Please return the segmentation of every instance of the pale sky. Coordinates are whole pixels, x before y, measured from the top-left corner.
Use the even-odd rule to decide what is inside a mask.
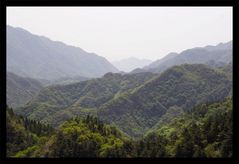
[[[24,28],[34,34],[46,36],[52,40],[61,41],[67,44],[79,47],[88,52],[93,52],[108,59],[110,61],[118,60],[131,57],[143,58],[153,60],[159,59],[171,52],[180,52],[186,49],[210,45],[215,45],[221,42],[227,42],[232,40],[232,7],[7,7],[7,24],[16,27]]]

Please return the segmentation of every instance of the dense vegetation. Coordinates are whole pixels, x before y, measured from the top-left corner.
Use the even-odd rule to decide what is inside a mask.
[[[167,70],[163,73],[159,75],[145,72],[145,73],[128,74],[124,75],[119,74],[107,73],[104,77],[85,81],[68,85],[61,85],[44,88],[36,97],[22,108],[16,110],[17,113],[42,122],[49,123],[55,128],[65,121],[77,115],[84,117],[88,115],[96,116],[100,119],[117,127],[129,136],[140,137],[148,130],[153,127],[164,114],[172,107],[182,108],[184,110],[189,110],[194,106],[203,103],[218,101],[223,100],[231,94],[232,86],[232,80],[223,68],[217,69],[212,69],[205,65],[199,64],[190,65],[186,64],[179,66],[175,66]]]
[[[80,48],[70,46],[60,42],[52,41],[45,37],[34,35],[23,29],[7,26],[7,102],[8,106],[6,110],[7,132],[7,157],[14,157],[122,157],[130,158],[139,157],[232,157],[232,41],[214,46],[199,47],[183,51],[179,54],[171,53],[145,67],[136,69],[127,74],[119,71],[104,58],[92,53],[88,53]]]
[[[232,100],[229,98],[225,100],[220,102],[209,104],[201,104],[197,106],[191,110],[176,117],[171,117],[171,121],[165,124],[158,124],[158,127],[151,130],[146,138],[146,142],[152,143],[152,140],[161,140],[165,145],[164,149],[166,157],[231,157],[232,155],[232,114]],[[153,152],[157,152],[158,148],[152,144],[149,148],[149,155]]]
[[[189,111],[185,112],[181,112],[176,117],[172,112],[168,114],[169,121],[150,130],[143,138],[136,140],[126,136],[116,128],[103,123],[95,117],[88,116],[84,119],[77,117],[69,120],[62,124],[56,132],[51,134],[48,138],[39,142],[29,142],[26,146],[26,142],[22,142],[25,146],[18,149],[19,152],[13,151],[11,155],[14,155],[18,157],[128,157],[126,158],[135,157],[232,157],[232,100],[229,98],[221,102],[206,104],[201,104]],[[20,139],[16,137],[14,141],[26,141],[27,134]],[[8,135],[8,145],[13,140],[10,140],[11,136]],[[26,131],[22,131],[23,134],[30,133]]]
[[[138,137],[142,136],[148,129],[155,125],[160,118],[166,113],[168,109],[175,106],[187,110],[199,104],[209,102],[219,101],[225,99],[229,95],[232,88],[232,82],[225,74],[210,68],[204,65],[186,65],[175,66],[167,70],[159,76],[148,81],[128,94],[127,95],[123,95],[104,104],[99,110],[98,115],[100,118],[117,126],[123,131],[131,136]]]
[[[13,156],[17,157],[21,155],[21,151],[25,149],[29,149],[33,146],[35,147],[40,143],[45,142],[47,139],[46,135],[47,136],[54,131],[49,125],[45,125],[38,122],[37,121],[28,119],[21,116],[15,115],[12,109],[7,107],[6,113],[7,137],[7,156],[11,157]]]
[[[142,73],[131,75],[125,75],[108,73],[104,75],[104,77],[67,85],[60,86],[60,85],[48,87],[43,89],[36,97],[23,108],[18,109],[16,112],[30,118],[49,123],[54,126],[56,126],[68,119],[76,115],[86,116],[87,114],[96,115],[98,107],[110,100],[116,98],[124,93],[129,92],[134,88],[139,86],[155,75],[151,73]]]

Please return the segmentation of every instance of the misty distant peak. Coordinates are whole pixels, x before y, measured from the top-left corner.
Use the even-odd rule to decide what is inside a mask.
[[[55,80],[64,77],[73,77],[77,76],[90,77],[99,77],[103,75],[108,72],[118,72],[118,70],[109,62],[104,58],[94,53],[89,53],[78,47],[70,46],[62,42],[57,41],[53,41],[48,38],[44,36],[39,36],[31,33],[21,28],[17,28],[9,26],[7,26],[7,70],[21,76],[25,76],[33,78],[51,80]]]
[[[202,47],[198,47],[187,49],[178,54],[176,53],[170,53],[161,59],[157,60],[146,66],[142,69],[147,70],[153,72],[161,72],[172,66],[176,65],[185,64],[203,64],[214,63],[217,65],[218,63],[222,63],[226,64],[232,61],[232,41],[231,41],[224,43],[220,43],[216,45],[209,45]]]

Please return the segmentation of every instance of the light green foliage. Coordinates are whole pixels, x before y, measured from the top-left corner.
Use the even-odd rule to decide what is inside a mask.
[[[11,108],[7,108],[7,114],[6,118],[7,124],[7,156],[10,157],[15,157],[13,156],[19,157],[30,156],[30,154],[28,154],[37,148],[35,146],[39,143],[45,143],[46,139],[45,136],[46,136],[53,132],[53,130],[49,125],[45,125],[33,120],[30,120],[14,114]]]
[[[95,117],[87,116],[85,119],[75,118],[68,121],[62,124],[60,128],[54,137],[53,141],[49,147],[49,150],[47,154],[48,157],[115,157],[119,157],[117,153],[119,152],[116,150],[123,146],[123,142],[127,140],[120,131],[113,127],[104,124]]]
[[[90,80],[68,85],[48,87],[42,90],[37,97],[36,97],[23,108],[16,109],[16,112],[28,117],[45,123],[49,123],[55,128],[65,121],[75,116],[79,116],[84,118],[88,115],[96,116],[105,122],[112,124],[120,129],[128,135],[136,138],[141,137],[150,129],[158,126],[168,121],[167,114],[172,108],[177,108],[172,111],[176,115],[180,114],[176,111],[188,110],[197,105],[203,103],[218,101],[222,100],[229,96],[232,90],[232,80],[222,71],[212,69],[207,66],[201,64],[185,65],[175,66],[158,75],[150,73],[142,73],[123,75],[119,74],[107,73],[104,77]]]
[[[160,125],[170,119],[166,115],[171,108],[176,108],[174,111],[175,116],[179,114],[178,111],[186,111],[199,104],[210,102],[220,101],[226,98],[229,94],[232,88],[232,82],[225,74],[201,64],[196,64],[192,65],[184,64],[185,65],[175,66],[167,70],[160,75],[152,78],[140,86],[136,88],[130,93],[121,96],[117,95],[117,97],[109,101],[99,108],[98,118],[114,124],[127,134],[134,137],[140,137],[150,129],[158,124]],[[162,121],[157,123],[160,119]]]
[[[49,123],[53,126],[56,127],[65,121],[71,118],[76,115],[84,117],[89,114],[92,115],[96,115],[96,112],[100,106],[103,106],[104,104],[112,99],[117,98],[117,95],[124,95],[154,76],[156,74],[148,73],[141,73],[129,75],[125,75],[117,74],[107,73],[104,77],[67,85],[60,86],[60,85],[45,88],[31,101],[23,108],[19,108],[15,110],[15,112],[36,120]]]
[[[155,134],[164,139],[165,141],[165,148],[166,152],[165,156],[170,157],[232,157],[232,102],[231,98],[226,100],[221,102],[209,104],[202,104],[194,108],[189,112],[182,115],[176,119],[173,119],[169,122],[148,134],[149,135]],[[152,140],[147,136],[145,137],[150,140]]]
[[[176,66],[169,69],[160,75],[156,75],[146,73],[131,75],[124,75],[108,73],[102,78],[90,80],[75,84],[45,88],[37,97],[25,107],[16,111],[23,114],[29,119],[14,115],[12,110],[7,110],[7,118],[8,138],[7,142],[8,156],[23,157],[125,157],[129,158],[134,157],[232,157],[232,100],[230,97],[232,89],[232,81],[223,69],[211,69],[204,65],[186,65]],[[36,118],[57,127],[56,131],[34,120]]]
[[[95,117],[88,116],[84,119],[77,117],[63,123],[55,133],[53,133],[48,137],[40,137],[35,145],[31,145],[16,153],[13,157],[108,157],[124,157],[128,158],[137,157],[202,157],[232,157],[232,99],[227,99],[221,102],[206,104],[201,104],[197,106],[190,111],[184,112],[177,116],[175,119],[169,120],[161,126],[155,127],[148,132],[145,136],[137,140],[126,136],[115,127],[103,123]],[[174,114],[169,112],[166,117],[169,118]]]

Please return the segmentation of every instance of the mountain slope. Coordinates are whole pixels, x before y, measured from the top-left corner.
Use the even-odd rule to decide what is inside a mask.
[[[157,124],[158,126],[153,128],[148,135],[144,137],[144,143],[149,146],[141,146],[141,152],[147,152],[147,155],[158,154],[158,157],[162,156],[161,152],[156,145],[163,142],[162,150],[167,153],[164,153],[163,155],[167,157],[204,157],[211,158],[232,157],[232,148],[233,144],[232,139],[233,119],[232,100],[233,99],[229,98],[224,100],[212,103],[204,104],[200,104],[188,112],[184,112],[180,115],[176,117],[173,115],[168,115],[169,121],[164,124]],[[160,143],[155,143],[156,140]]]
[[[41,36],[34,35],[25,30],[18,28],[14,28],[10,26],[7,26],[7,70],[16,74],[23,76],[30,77],[38,79],[55,80],[64,77],[84,76],[85,77],[99,77],[103,75],[108,72],[117,72],[118,70],[104,58],[97,55],[93,53],[86,52],[80,48],[67,45],[61,42],[53,41],[45,37]]]
[[[66,85],[60,86],[62,85],[48,87],[44,88],[36,97],[22,108],[17,109],[16,112],[24,115],[30,118],[50,123],[54,126],[56,126],[75,115],[80,115],[95,114],[100,106],[112,99],[114,99],[125,93],[129,92],[135,88],[141,85],[146,81],[150,79],[155,76],[155,74],[149,73],[142,73],[130,75],[126,75],[107,73],[101,78],[92,79],[87,81]]]
[[[125,133],[130,136],[139,137],[156,124],[159,119],[172,107],[180,108],[187,110],[200,103],[219,101],[229,96],[232,90],[232,80],[222,71],[212,69],[202,64],[188,65],[175,66],[167,70],[159,76],[151,73],[142,73],[125,75],[108,73],[102,78],[94,79],[74,84],[69,85],[48,87],[44,89],[31,101],[23,108],[18,108],[15,112],[36,120],[49,123],[54,126],[57,126],[64,121],[76,115],[85,116],[89,114],[97,116],[102,120],[111,124],[119,128]]]
[[[189,49],[184,51],[179,54],[175,53],[171,53],[161,59],[156,61],[149,65],[144,67],[143,69],[146,70],[154,72],[162,72],[168,68],[175,65],[186,64],[206,64],[211,66],[222,65],[228,64],[228,63],[232,61],[232,41],[225,43],[221,43],[215,46],[198,47],[196,48]]]
[[[168,121],[158,127],[154,127],[150,132],[143,137],[137,140],[127,137],[115,127],[104,123],[95,117],[88,116],[84,119],[77,117],[64,122],[54,133],[48,133],[49,127],[43,131],[48,136],[39,138],[39,136],[35,137],[36,143],[32,142],[32,134],[25,130],[24,125],[20,123],[16,124],[15,116],[8,116],[12,112],[7,111],[8,139],[7,146],[8,156],[21,157],[79,157],[102,157],[109,158],[113,157],[122,158],[135,158],[139,157],[148,158],[163,158],[176,157],[180,158],[185,157],[199,157],[203,158],[207,157],[211,158],[232,157],[232,131],[233,127],[232,120],[232,99],[230,98],[217,102],[205,104],[200,104],[189,111],[181,112],[176,118],[173,111],[167,114]],[[35,125],[31,127],[40,130]],[[16,153],[16,148],[21,151]],[[20,144],[16,141],[21,141]],[[16,134],[15,136],[11,134]]]
[[[133,70],[133,69],[140,68],[141,68],[151,63],[153,61],[145,59],[140,59],[133,57],[129,57],[131,58],[124,59],[117,61],[112,62],[113,65],[120,70],[125,72],[129,72]]]
[[[10,72],[7,72],[7,104],[11,107],[16,108],[14,107],[19,107],[24,105],[33,97],[42,89],[42,86],[40,82],[34,79],[29,78],[21,77]]]
[[[176,106],[187,110],[198,104],[208,102],[218,101],[223,99],[229,95],[232,87],[232,82],[225,74],[210,68],[204,65],[197,64],[193,65],[186,65],[175,66],[167,70],[157,77],[150,80],[130,93],[119,97],[108,102],[101,107],[98,113],[99,118],[108,122],[118,127],[123,131],[131,136],[139,137],[155,124],[166,112],[171,107]]]

